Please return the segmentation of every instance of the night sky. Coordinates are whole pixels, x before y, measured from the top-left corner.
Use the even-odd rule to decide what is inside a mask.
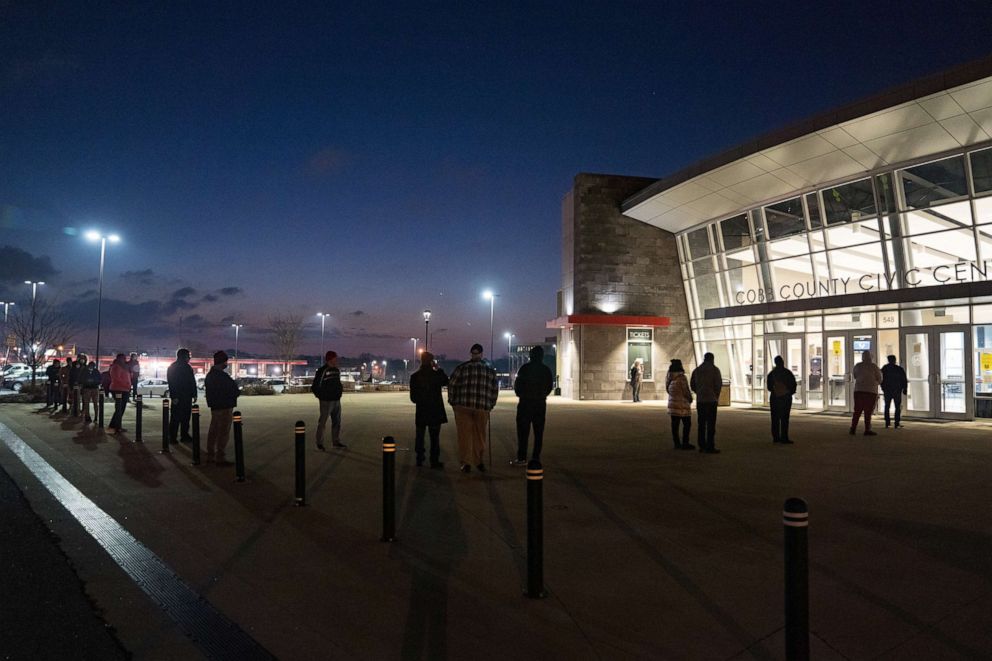
[[[992,40],[992,3],[982,0],[949,3],[851,2],[354,3],[146,2],[64,3],[0,0],[0,247],[0,300],[29,301],[28,279],[47,281],[40,294],[77,320],[77,341],[86,349],[94,343],[99,249],[80,235],[90,227],[121,234],[122,243],[109,247],[105,279],[103,343],[105,350],[175,350],[182,315],[185,333],[210,350],[233,347],[232,321],[242,322],[241,347],[266,354],[269,315],[303,314],[309,328],[301,352],[318,353],[320,329],[316,311],[328,312],[326,345],[348,356],[366,352],[401,358],[411,355],[411,336],[423,337],[422,309],[432,308],[435,352],[466,356],[471,342],[489,343],[489,305],[479,294],[486,287],[500,294],[495,307],[498,358],[505,330],[527,343],[544,339],[560,282],[560,204],[576,173],[586,171],[661,177],[749,138],[845,103],[988,54]]]

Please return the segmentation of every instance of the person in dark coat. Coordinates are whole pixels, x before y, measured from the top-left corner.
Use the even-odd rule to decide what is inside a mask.
[[[690,377],[690,388],[696,395],[698,439],[699,452],[704,453],[715,454],[721,451],[715,447],[715,428],[719,398],[722,387],[722,375],[715,363],[714,355],[708,351],[703,358],[703,362],[694,369]]]
[[[448,384],[448,378],[444,371],[434,364],[434,354],[424,351],[421,355],[421,364],[419,369],[410,376],[410,400],[416,405],[415,422],[416,434],[415,438],[416,466],[422,466],[425,459],[425,429],[430,433],[430,468],[440,469],[444,466],[440,459],[440,426],[448,422],[441,389]]]
[[[171,443],[176,443],[181,429],[181,441],[189,444],[192,440],[189,431],[192,404],[195,402],[198,394],[194,372],[190,364],[191,353],[188,349],[182,348],[176,351],[177,359],[167,368],[167,378],[169,395],[171,399],[171,414],[169,436]]]
[[[136,353],[132,352],[127,363],[130,374],[131,384],[131,391],[132,397],[137,397],[137,385],[140,379],[140,363]]]
[[[789,438],[789,421],[793,396],[797,390],[797,383],[793,372],[784,366],[784,359],[780,356],[775,356],[774,361],[775,367],[768,373],[766,382],[771,410],[772,438],[774,443],[788,444],[794,443]]]
[[[217,465],[230,465],[225,456],[226,446],[229,440],[234,411],[239,394],[238,386],[229,374],[225,371],[228,365],[228,355],[223,351],[217,351],[213,358],[214,364],[205,378],[205,390],[207,405],[212,412],[207,441],[207,463],[212,462]]]
[[[881,386],[883,392],[885,428],[890,428],[890,404],[894,404],[894,428],[901,428],[901,400],[903,395],[907,394],[908,381],[905,369],[897,364],[897,359],[895,355],[888,355],[887,364],[881,368],[882,379]]]
[[[68,401],[71,406],[74,401],[77,406],[81,400],[76,400],[80,393],[76,390],[81,386],[80,379],[84,364],[78,355],[75,361],[69,360],[68,362],[70,366],[68,374]]]
[[[102,376],[97,368],[96,361],[88,361],[85,356],[80,356],[84,361],[84,366],[81,373],[80,378],[82,409],[85,423],[90,423],[97,419],[98,415],[99,390],[102,382]],[[92,403],[92,408],[93,414],[91,418],[90,414],[90,403]]]
[[[48,378],[48,384],[46,396],[46,408],[57,406],[59,389],[59,375],[61,364],[58,359],[54,359],[51,364],[46,370],[46,375]]]
[[[542,347],[534,346],[529,352],[530,360],[519,369],[514,385],[514,390],[518,398],[516,417],[517,439],[518,443],[516,459],[510,461],[510,465],[526,465],[528,440],[531,426],[534,432],[534,443],[531,457],[532,461],[540,461],[546,417],[546,400],[553,388],[553,376],[550,370],[543,362],[544,352]]]
[[[328,417],[330,417],[332,445],[334,448],[343,449],[347,447],[340,439],[341,425],[341,401],[343,390],[340,378],[340,371],[337,365],[337,354],[333,351],[327,351],[325,355],[325,364],[317,370],[310,391],[319,399],[319,415],[316,433],[316,447],[320,450],[324,450],[323,435]]]

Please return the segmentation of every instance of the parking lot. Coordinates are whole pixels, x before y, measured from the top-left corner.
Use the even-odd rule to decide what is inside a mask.
[[[726,658],[783,658],[782,502],[791,495],[810,503],[811,622],[814,658],[983,658],[992,650],[992,483],[987,477],[992,448],[987,425],[913,422],[872,439],[848,436],[846,419],[820,414],[794,415],[794,447],[771,444],[764,411],[720,409],[716,455],[672,451],[665,409],[658,403],[591,403],[550,399],[544,457],[545,575],[548,599],[528,600],[520,594],[527,578],[524,470],[506,465],[514,450],[514,398],[503,392],[492,420],[493,464],[486,475],[458,473],[453,423],[443,427],[443,472],[412,465],[412,408],[405,393],[348,393],[343,401],[345,451],[317,452],[307,438],[307,507],[294,508],[293,426],[299,418],[312,430],[317,406],[308,394],[242,398],[248,482],[234,482],[233,468],[191,466],[188,447],[159,455],[159,399],[145,403],[145,444],[103,435],[73,420],[37,413],[38,406],[0,404],[0,422],[165,563],[171,571],[269,652],[280,658]],[[17,482],[35,512],[55,531],[91,597],[126,649],[143,659],[201,655],[182,623],[166,616],[38,481],[18,454],[0,442],[0,466]],[[397,542],[381,543],[381,437],[397,438]],[[132,406],[124,426],[133,430]]]

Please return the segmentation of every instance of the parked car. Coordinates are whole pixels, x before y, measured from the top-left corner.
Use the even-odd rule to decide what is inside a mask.
[[[273,390],[277,393],[282,393],[285,389],[287,385],[286,380],[279,378],[265,378],[261,380],[267,384],[273,387]]]
[[[240,377],[234,380],[239,390],[243,389],[245,386],[257,383],[261,383],[262,379],[255,377]]]
[[[168,382],[164,379],[158,379],[152,378],[139,381],[137,385],[137,393],[145,397],[169,397]]]
[[[0,389],[12,390],[16,392],[20,392],[25,384],[30,384],[31,380],[31,375],[30,370],[25,374],[19,374],[15,376],[4,376],[0,385]],[[41,384],[47,383],[47,379],[42,372],[36,375],[36,383]]]

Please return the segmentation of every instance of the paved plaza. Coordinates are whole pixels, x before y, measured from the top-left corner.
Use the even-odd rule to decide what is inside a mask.
[[[414,467],[412,409],[406,393],[353,393],[343,401],[343,451],[318,452],[307,440],[308,506],[294,507],[293,427],[297,419],[316,425],[316,401],[306,394],[242,398],[248,482],[235,483],[233,467],[191,466],[188,446],[160,455],[160,399],[145,403],[143,444],[82,428],[81,421],[38,412],[38,405],[0,404],[0,472],[5,520],[31,532],[3,541],[4,556],[20,558],[23,575],[56,576],[70,566],[79,579],[41,580],[22,599],[48,599],[68,609],[61,621],[4,610],[5,623],[19,616],[18,634],[0,633],[17,658],[62,658],[67,633],[82,658],[110,658],[105,621],[123,648],[139,659],[222,657],[216,642],[233,631],[259,652],[283,659],[784,659],[782,504],[790,496],[809,502],[812,654],[816,659],[988,658],[992,651],[992,428],[984,423],[914,423],[870,437],[847,435],[848,420],[826,414],[794,414],[791,447],[771,444],[767,412],[722,408],[717,419],[719,456],[672,450],[667,413],[661,403],[589,403],[550,399],[544,456],[545,600],[526,599],[526,487],[523,469],[506,465],[514,453],[514,397],[503,392],[492,420],[493,464],[487,474],[458,472],[454,423],[442,428],[444,471]],[[122,569],[63,503],[71,491],[46,487],[36,471],[46,465],[128,532],[221,620],[206,630],[148,597],[164,579],[135,580],[149,564]],[[394,543],[381,543],[381,437],[397,437],[397,538]],[[133,406],[124,425],[134,431]],[[28,507],[38,517],[24,522]]]

